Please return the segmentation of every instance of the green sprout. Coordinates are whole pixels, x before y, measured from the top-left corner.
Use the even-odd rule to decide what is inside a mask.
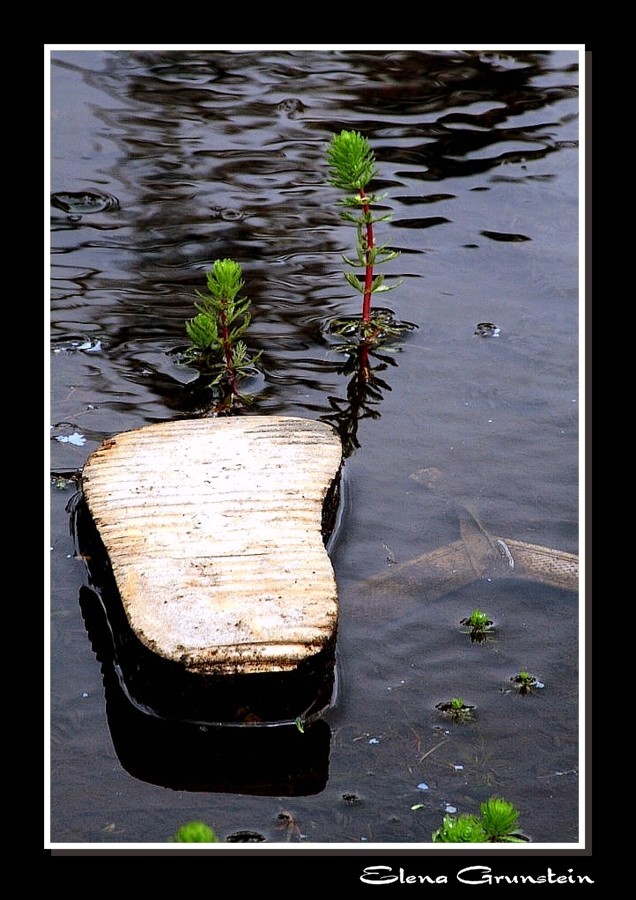
[[[482,642],[486,639],[493,623],[486,613],[477,608],[467,617],[461,620],[460,624],[465,626],[469,629],[469,633],[473,642]]]
[[[433,832],[432,841],[438,843],[442,842],[451,843],[471,842],[490,843],[498,842],[515,843],[527,842],[528,838],[517,828],[520,813],[513,804],[499,797],[492,797],[480,804],[480,816],[464,813],[457,816],[446,814],[440,827]]]
[[[168,840],[172,842],[205,843],[211,843],[218,842],[219,839],[213,829],[201,821],[191,821],[179,827],[176,833]]]
[[[489,619],[486,613],[478,609],[475,609],[466,620],[466,623],[470,628],[483,630],[491,624]]]
[[[207,283],[207,293],[195,292],[202,302],[194,304],[199,313],[185,324],[186,333],[192,344],[185,353],[185,359],[206,374],[215,375],[209,386],[226,385],[230,399],[239,396],[238,381],[240,377],[250,373],[261,354],[250,356],[246,345],[242,338],[251,321],[250,300],[238,296],[244,285],[240,264],[230,259],[215,260],[211,270],[206,273]]]
[[[533,690],[538,687],[543,687],[543,684],[539,682],[537,678],[524,669],[514,676],[511,676],[511,681],[517,686],[519,694],[526,695],[532,693]]]
[[[472,721],[474,717],[472,712],[474,706],[465,704],[461,697],[454,697],[447,701],[436,704],[436,708],[449,717],[455,722],[459,723]]]
[[[354,272],[345,272],[345,278],[352,287],[363,295],[362,320],[338,320],[334,325],[335,330],[342,335],[356,329],[363,341],[375,345],[383,339],[411,327],[398,324],[385,311],[371,312],[371,295],[391,290],[399,285],[386,285],[384,275],[375,275],[375,266],[393,260],[399,256],[398,252],[389,248],[388,242],[381,245],[376,244],[374,225],[379,222],[391,220],[391,214],[374,215],[372,208],[386,196],[366,192],[368,184],[377,174],[375,157],[367,139],[358,132],[345,130],[333,135],[327,149],[328,182],[349,194],[338,202],[346,208],[341,214],[342,218],[355,225],[357,238],[355,258],[343,256],[344,261],[352,268],[364,270],[364,279]]]

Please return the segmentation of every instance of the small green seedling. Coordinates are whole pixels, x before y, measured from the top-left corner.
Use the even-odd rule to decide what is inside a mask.
[[[509,802],[499,797],[492,797],[480,804],[480,816],[464,813],[457,816],[445,815],[441,826],[432,833],[432,841],[449,843],[472,842],[486,843],[491,842],[520,843],[527,842],[528,838],[518,828],[519,811]]]
[[[462,698],[458,697],[454,697],[447,701],[437,704],[436,708],[455,722],[459,723],[472,721],[474,717],[473,714],[474,706],[465,704]]]
[[[511,677],[511,682],[513,682],[517,688],[520,694],[525,695],[532,693],[536,687],[543,687],[543,684],[534,676],[527,671],[523,670],[516,675]]]
[[[206,843],[211,843],[218,842],[219,839],[213,829],[201,821],[191,821],[179,827],[176,834],[169,838],[169,842]]]
[[[342,319],[333,323],[333,330],[342,335],[347,336],[357,333],[360,340],[374,346],[391,336],[399,334],[414,326],[397,324],[386,310],[371,310],[372,296],[396,288],[400,282],[390,285],[385,282],[385,275],[375,275],[375,266],[398,258],[399,252],[390,249],[387,242],[381,245],[376,244],[374,228],[376,223],[390,220],[391,214],[374,215],[373,208],[386,196],[366,192],[368,184],[377,174],[375,156],[367,139],[358,132],[344,129],[340,134],[333,135],[327,149],[328,183],[348,193],[338,202],[347,209],[341,213],[343,219],[355,225],[357,238],[355,258],[343,256],[344,261],[352,268],[364,270],[363,278],[354,272],[345,272],[345,278],[352,287],[363,295],[361,319]]]
[[[469,629],[466,633],[470,634],[471,641],[476,642],[481,642],[486,640],[492,628],[493,622],[486,613],[479,609],[475,609],[469,616],[461,620],[459,623]]]
[[[215,260],[211,270],[206,273],[207,283],[207,293],[195,291],[202,302],[194,304],[199,313],[185,324],[186,333],[192,344],[185,353],[185,360],[193,365],[205,376],[212,376],[209,386],[221,386],[229,399],[239,398],[238,382],[241,377],[251,373],[261,354],[250,356],[242,337],[251,322],[250,299],[238,297],[244,285],[240,264],[230,259]]]

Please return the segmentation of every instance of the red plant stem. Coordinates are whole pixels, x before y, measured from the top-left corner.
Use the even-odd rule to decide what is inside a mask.
[[[363,340],[360,347],[359,379],[362,384],[370,380],[369,352],[369,345],[367,340]]]
[[[365,254],[366,258],[365,279],[363,302],[362,321],[366,322],[370,321],[371,315],[371,291],[373,279],[373,266],[370,262],[371,251],[374,246],[374,236],[372,223],[369,220],[366,224],[366,249]],[[365,217],[370,217],[370,208],[366,200],[366,195],[363,188],[359,188],[359,195],[362,201],[362,209]]]
[[[232,363],[232,356],[230,340],[225,309],[221,308],[220,313],[221,331],[222,342],[226,368],[230,381],[232,393],[237,394],[237,381],[236,372]]]

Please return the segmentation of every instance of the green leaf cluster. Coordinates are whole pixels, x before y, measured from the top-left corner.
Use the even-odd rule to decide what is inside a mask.
[[[261,355],[250,357],[245,343],[241,339],[251,321],[250,300],[238,296],[244,285],[240,264],[230,259],[215,260],[211,270],[206,273],[207,292],[195,291],[201,302],[194,304],[199,314],[185,323],[186,333],[192,344],[186,354],[187,360],[205,370],[221,370],[212,383],[218,383],[228,370],[235,374],[253,365]]]
[[[377,173],[374,154],[366,138],[356,131],[343,130],[338,135],[333,135],[327,149],[327,158],[329,169],[328,179],[329,183],[340,189],[347,191],[357,191],[365,188],[368,183]]]
[[[438,843],[481,842],[479,843],[494,842],[522,843],[528,840],[518,829],[519,812],[512,803],[495,796],[480,804],[480,816],[465,813],[457,816],[448,814],[444,816],[441,826],[432,833],[432,841]]]
[[[435,843],[451,843],[474,842],[484,843],[488,841],[486,833],[478,817],[474,815],[465,813],[458,816],[448,814],[444,816],[441,826],[433,832],[431,840]]]
[[[488,627],[490,623],[488,615],[480,609],[475,609],[466,620],[465,624],[474,629],[482,630]]]
[[[210,843],[219,842],[219,839],[213,829],[201,821],[191,821],[179,827],[176,834],[169,838],[169,842],[206,843]]]
[[[495,796],[480,804],[481,821],[489,841],[502,842],[522,842],[522,838],[515,834],[520,814],[513,804],[501,798]]]

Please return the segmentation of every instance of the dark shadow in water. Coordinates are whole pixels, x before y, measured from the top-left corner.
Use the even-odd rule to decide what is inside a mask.
[[[317,655],[291,673],[213,677],[186,672],[181,666],[158,657],[142,645],[128,624],[103,545],[83,500],[74,511],[74,532],[81,555],[86,559],[93,587],[82,586],[78,599],[92,647],[101,665],[105,694],[107,717],[115,750],[123,767],[139,780],[178,790],[281,796],[305,796],[321,792],[327,783],[331,731],[322,717],[334,695],[334,648]]]
[[[383,392],[392,390],[390,385],[378,376],[378,372],[384,372],[389,365],[398,366],[393,356],[379,353],[364,342],[347,350],[346,359],[339,372],[350,377],[346,389],[346,399],[332,396],[327,397],[333,412],[320,416],[320,420],[332,425],[338,433],[342,441],[344,458],[348,457],[361,446],[358,437],[358,427],[361,419],[377,419],[381,416],[378,407],[383,398]],[[378,360],[376,365],[371,364],[371,359]]]

